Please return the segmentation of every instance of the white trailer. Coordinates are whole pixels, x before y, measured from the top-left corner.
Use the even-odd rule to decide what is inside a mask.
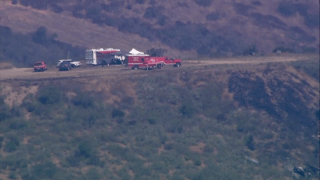
[[[101,49],[92,49],[86,50],[86,57],[85,55],[86,64],[91,65],[97,65],[106,64],[110,64],[109,59],[111,58],[106,58],[107,55],[115,55],[110,59],[118,59],[122,61],[124,60],[124,56],[121,56],[121,54],[116,54],[119,53],[120,53],[120,49],[106,48],[108,49],[99,48]]]

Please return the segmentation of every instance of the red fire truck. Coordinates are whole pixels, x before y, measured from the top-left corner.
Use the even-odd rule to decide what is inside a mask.
[[[127,67],[131,67],[133,69],[145,68],[146,69],[154,69],[156,68],[161,69],[163,65],[163,62],[159,61],[158,60],[153,58],[146,54],[134,55],[135,54],[130,55],[132,54],[126,56],[124,63]]]
[[[132,49],[126,56],[124,63],[127,67],[131,67],[133,69],[145,68],[148,69],[156,69],[154,68],[160,69],[165,65],[173,65],[176,67],[180,67],[181,65],[181,60],[179,59],[170,59],[167,57],[151,57],[147,54],[145,54],[134,49]]]

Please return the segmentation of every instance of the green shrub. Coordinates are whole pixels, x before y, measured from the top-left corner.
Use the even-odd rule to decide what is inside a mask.
[[[154,125],[157,123],[156,119],[152,118],[148,118],[147,121],[149,124]]]
[[[208,153],[213,153],[214,149],[213,147],[209,145],[205,145],[204,150],[203,148],[203,152]]]
[[[5,152],[9,152],[9,153],[13,152],[17,150],[20,144],[18,138],[14,136],[10,137],[9,136],[9,141],[6,142],[4,149]]]
[[[112,112],[112,118],[118,117],[122,117],[126,114],[124,112],[119,109],[114,109]]]
[[[301,70],[315,79],[319,81],[319,61],[317,60],[313,60],[315,61],[296,61],[291,63],[293,67],[299,70]]]
[[[194,165],[197,166],[201,166],[202,163],[200,159],[196,159],[195,161],[194,159]]]
[[[309,14],[305,16],[304,23],[310,28],[319,28],[319,14],[311,15],[310,16]]]
[[[37,98],[39,102],[46,105],[51,104],[56,104],[61,102],[62,100],[62,92],[57,86],[49,85],[50,86],[45,86],[39,89],[38,93],[37,94]]]
[[[136,3],[140,4],[144,4],[145,2],[145,0],[136,0]]]
[[[32,172],[31,176],[32,178],[30,179],[54,179],[54,177],[56,174],[58,170],[58,169],[55,164],[54,164],[51,162],[47,162],[43,163],[37,164],[32,167]]]
[[[10,109],[8,105],[4,102],[4,97],[0,96],[0,122],[5,120],[11,117],[10,113]]]
[[[21,129],[26,128],[28,124],[27,121],[26,121],[22,119],[14,119],[10,121],[10,126],[9,124],[10,129],[17,130]]]
[[[212,4],[213,0],[195,0],[195,3],[201,6],[206,7],[210,6]]]
[[[87,171],[86,175],[86,179],[93,180],[100,180],[101,178],[100,172],[96,169],[98,168],[91,168]]]
[[[73,167],[76,167],[80,165],[81,159],[80,157],[72,155],[72,156],[67,157],[66,160],[67,164]]]
[[[164,7],[158,6],[159,7],[153,6],[147,8],[143,17],[149,19],[153,19],[159,16],[160,16],[162,11],[160,10]]]
[[[252,135],[248,135],[244,137],[244,143],[247,147],[249,149],[252,151],[256,150],[255,149],[255,143]]]
[[[76,156],[82,156],[86,158],[88,158],[92,156],[93,154],[93,149],[91,143],[90,144],[87,140],[86,142],[81,142],[78,146],[78,150],[76,154]]]
[[[218,13],[211,13],[206,16],[206,20],[211,21],[216,21],[220,19],[220,14]]]
[[[166,49],[157,49],[153,48],[148,50],[147,49],[146,53],[153,57],[159,57],[164,55],[167,51]]]
[[[164,147],[165,150],[171,150],[173,148],[173,144],[171,143],[167,143],[169,144],[165,144]]]
[[[90,165],[98,166],[103,167],[104,166],[104,162],[100,160],[99,155],[98,157],[95,153],[94,155],[91,155],[87,161],[87,164]]]
[[[182,113],[182,115],[189,118],[193,117],[193,116],[195,112],[194,107],[191,105],[189,104],[185,104],[181,106],[180,109],[180,113]]]
[[[33,112],[36,108],[35,101],[34,103],[35,98],[34,100],[34,95],[30,93],[23,99],[22,103],[22,107],[26,108],[28,112]]]
[[[1,135],[0,138],[0,150],[2,146],[2,143],[4,139]]]
[[[254,45],[252,45],[250,46],[243,51],[243,55],[257,55],[258,54],[258,50],[256,46]]]
[[[281,15],[286,16],[291,16],[295,15],[297,11],[296,6],[291,2],[287,1],[284,1],[280,2],[277,8],[277,10]]]
[[[84,108],[87,108],[94,107],[94,102],[93,97],[92,97],[89,95],[85,93],[81,93],[79,94],[75,97],[72,99],[72,103],[76,106],[80,106]]]
[[[10,172],[9,176],[7,177],[10,179],[18,179],[17,174],[14,172]]]
[[[278,47],[272,50],[274,51],[271,52],[275,53],[282,52],[287,52],[292,53],[295,51],[289,48],[286,48],[282,46],[279,47]]]

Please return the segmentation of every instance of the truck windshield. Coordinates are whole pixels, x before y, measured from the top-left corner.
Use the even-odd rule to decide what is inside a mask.
[[[85,59],[93,59],[93,51],[86,51],[86,54]]]

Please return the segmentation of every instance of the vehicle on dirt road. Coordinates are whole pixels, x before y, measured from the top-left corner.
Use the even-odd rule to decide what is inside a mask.
[[[34,71],[37,72],[44,71],[48,69],[47,66],[44,61],[39,61],[35,63],[34,66]]]
[[[150,55],[146,54],[145,54],[134,49],[132,49],[126,56],[124,61],[124,65],[127,67],[131,67],[131,68],[136,70],[137,69],[143,68],[144,69],[153,69],[158,68],[156,69],[161,69],[163,65],[163,63],[159,61],[156,60],[158,59],[151,58]]]
[[[60,63],[64,62],[65,61],[69,61],[71,65],[71,67],[80,67],[82,65],[80,61],[74,61],[71,59],[61,59],[63,60],[58,60],[57,67],[59,67]]]
[[[134,49],[133,49],[128,53],[130,54],[127,54],[124,62],[125,66],[130,67],[133,69],[145,68],[146,69],[161,69],[163,66],[168,65],[173,65],[176,67],[180,67],[181,65],[181,60],[179,59],[170,59],[167,57],[151,57],[147,54],[145,54]]]
[[[72,67],[70,62],[68,61],[64,61],[60,63],[58,67],[59,69],[59,71],[64,71],[64,70],[68,71],[71,70]]]
[[[181,61],[180,59],[176,59],[165,57],[151,57],[154,59],[159,62],[162,62],[163,65],[173,65],[175,67],[180,67],[181,65]]]
[[[93,66],[100,65],[104,65],[119,64],[123,64],[125,57],[124,53],[121,52],[120,49],[106,48],[108,49],[99,48],[101,49],[90,49],[86,51],[86,57],[85,55],[86,64],[91,65],[95,65]]]

